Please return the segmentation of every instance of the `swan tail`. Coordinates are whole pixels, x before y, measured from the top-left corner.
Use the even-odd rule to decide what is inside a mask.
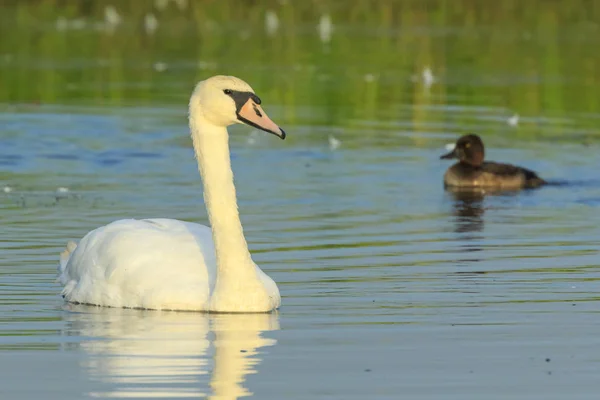
[[[58,273],[59,277],[58,279],[61,283],[66,284],[63,282],[66,268],[69,260],[72,254],[75,250],[77,248],[77,244],[73,241],[69,241],[66,246],[65,250],[61,252],[60,256],[60,260],[58,269]]]

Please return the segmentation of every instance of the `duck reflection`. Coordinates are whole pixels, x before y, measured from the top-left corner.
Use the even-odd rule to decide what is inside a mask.
[[[447,193],[453,198],[453,213],[456,217],[455,222],[456,223],[455,232],[459,233],[472,232],[479,232],[483,231],[484,225],[484,221],[483,217],[485,212],[484,203],[486,192],[481,190],[456,190],[446,189]]]
[[[481,190],[475,189],[468,190],[447,188],[446,191],[453,199],[453,213],[455,217],[455,227],[454,231],[461,234],[461,243],[459,246],[461,253],[469,253],[469,255],[464,254],[466,258],[458,260],[461,263],[475,263],[480,261],[480,258],[473,254],[481,251],[480,241],[484,227],[484,216],[485,210],[484,206],[485,192]]]
[[[86,354],[83,365],[92,379],[100,383],[103,390],[88,394],[93,397],[120,398],[124,397],[139,398],[189,398],[206,397],[219,400],[234,399],[252,394],[243,385],[247,375],[257,372],[256,368],[260,361],[258,348],[277,344],[275,340],[262,337],[262,332],[279,329],[277,314],[224,314],[214,315],[184,312],[164,312],[124,309],[114,309],[75,305],[67,305],[67,327],[65,335],[82,337],[78,345]],[[207,393],[209,384],[213,394]],[[212,351],[212,366],[209,358]]]

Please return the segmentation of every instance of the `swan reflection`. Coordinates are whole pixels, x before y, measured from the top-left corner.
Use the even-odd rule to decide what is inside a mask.
[[[88,394],[93,397],[114,398],[187,398],[208,397],[212,399],[235,399],[252,394],[243,385],[247,375],[255,373],[261,360],[258,349],[276,344],[276,340],[262,337],[262,332],[279,329],[277,314],[217,314],[213,315],[183,312],[164,312],[124,309],[110,309],[77,305],[66,305],[66,309],[70,311],[66,316],[67,324],[65,335],[82,337],[78,345],[86,355],[82,363],[91,380],[98,382],[102,389]]]

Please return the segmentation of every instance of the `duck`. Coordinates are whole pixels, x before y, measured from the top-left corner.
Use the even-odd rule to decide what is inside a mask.
[[[228,126],[235,124],[244,124],[285,139],[287,134],[269,118],[261,106],[261,101],[249,84],[236,77],[218,75],[199,82],[195,87],[189,101],[188,119],[193,147],[202,181],[204,201],[211,227],[199,224],[168,218],[143,219],[122,219],[90,231],[78,243],[70,242],[60,256],[57,279],[63,286],[62,295],[66,302],[109,307],[162,310],[240,313],[270,312],[279,308],[282,301],[276,283],[253,262],[243,231],[239,215],[230,158]]]
[[[441,156],[440,159],[459,159],[457,163],[448,168],[444,176],[444,184],[445,188],[460,189],[517,190],[527,188],[536,188],[548,183],[541,178],[534,171],[514,165],[489,161],[484,161],[485,149],[482,139],[477,134],[467,134],[460,137],[451,151]]]

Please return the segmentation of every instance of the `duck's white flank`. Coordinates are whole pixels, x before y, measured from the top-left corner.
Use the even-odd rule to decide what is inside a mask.
[[[206,226],[172,219],[120,220],[89,232],[76,246],[72,241],[61,255],[59,279],[64,286],[63,297],[70,302],[116,307],[224,312],[268,312],[280,306],[280,294],[275,282],[252,262],[239,217],[229,153],[227,126],[235,123],[246,122],[284,138],[285,134],[267,116],[256,102],[251,87],[237,78],[218,76],[199,83],[190,100],[189,119],[193,145],[204,187],[204,198],[212,229]],[[240,102],[245,92],[249,97],[245,103]]]

